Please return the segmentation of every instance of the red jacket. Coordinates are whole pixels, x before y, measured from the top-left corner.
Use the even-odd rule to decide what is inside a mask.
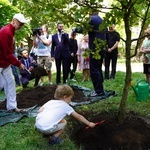
[[[11,64],[18,67],[21,65],[21,62],[17,60],[13,54],[14,52],[14,46],[13,48],[14,43],[12,42],[14,42],[13,38],[15,33],[15,29],[12,24],[9,24],[5,26],[0,30],[0,68],[5,68],[9,66]]]

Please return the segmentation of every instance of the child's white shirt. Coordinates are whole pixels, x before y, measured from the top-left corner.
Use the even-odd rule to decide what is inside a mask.
[[[52,128],[60,122],[65,116],[70,115],[73,111],[74,113],[74,110],[69,104],[62,100],[51,100],[49,101],[42,106],[44,108],[42,112],[38,113],[36,119],[36,124],[35,124],[38,129],[43,130],[48,130]]]

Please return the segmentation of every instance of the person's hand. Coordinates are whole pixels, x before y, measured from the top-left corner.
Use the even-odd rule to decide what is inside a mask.
[[[76,29],[76,27],[73,27],[72,30],[74,33]]]
[[[113,51],[112,50],[111,48],[108,48],[108,51],[109,53]]]
[[[53,57],[51,57],[51,61],[54,61],[56,59]]]
[[[71,56],[74,57],[74,53],[71,53]]]
[[[91,122],[87,125],[92,128],[95,127],[96,124],[92,122]]]
[[[149,61],[148,57],[146,56],[144,56],[143,59],[143,63],[147,64]]]
[[[21,63],[21,66],[20,64],[19,68],[24,70],[25,69],[25,65]]]
[[[37,62],[34,60],[31,62],[35,64]]]
[[[31,71],[35,68],[33,66],[30,66],[29,71]]]
[[[146,50],[142,49],[138,51],[141,53],[145,53],[145,51]]]

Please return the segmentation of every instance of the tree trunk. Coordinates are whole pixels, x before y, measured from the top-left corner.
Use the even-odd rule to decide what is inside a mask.
[[[131,59],[129,58],[130,59],[126,59],[126,73],[125,82],[123,90],[123,92],[120,105],[118,115],[118,119],[119,123],[123,123],[124,119],[126,106],[126,102],[128,94],[129,86],[130,88],[131,74],[132,74],[131,71]]]
[[[118,114],[118,119],[119,123],[123,123],[124,119],[126,106],[126,102],[128,94],[128,92],[131,80],[131,31],[130,26],[129,19],[126,18],[130,18],[129,15],[130,17],[130,13],[127,11],[124,15],[124,16],[123,20],[124,18],[125,27],[126,39],[125,44],[126,50],[125,54],[126,60],[126,73],[124,86],[121,100],[119,109]]]

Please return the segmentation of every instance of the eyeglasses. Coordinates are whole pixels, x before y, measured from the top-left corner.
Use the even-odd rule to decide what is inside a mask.
[[[19,26],[23,26],[25,24],[20,22],[18,23],[20,23]]]
[[[24,25],[24,23],[21,23],[21,22],[17,20],[17,25],[20,27]]]

